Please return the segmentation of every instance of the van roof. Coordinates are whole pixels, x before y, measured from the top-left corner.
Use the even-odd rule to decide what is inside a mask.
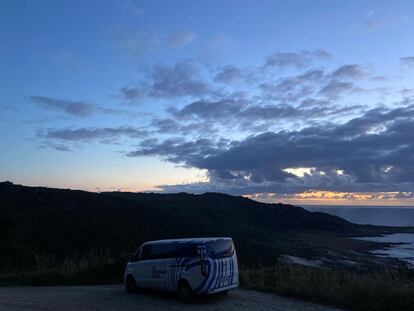
[[[173,239],[169,239],[150,241],[146,242],[142,245],[149,244],[168,243],[174,243],[193,242],[206,242],[220,240],[231,240],[231,237],[202,237],[200,238],[189,238]]]

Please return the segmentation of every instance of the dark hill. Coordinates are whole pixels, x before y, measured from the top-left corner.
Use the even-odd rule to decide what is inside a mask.
[[[130,250],[145,241],[153,239],[200,236],[233,236],[242,262],[247,263],[261,263],[272,262],[282,253],[305,255],[317,251],[311,243],[302,241],[302,233],[335,236],[346,236],[365,232],[373,227],[355,225],[340,218],[322,213],[311,213],[298,206],[279,204],[264,204],[246,198],[214,193],[195,195],[183,193],[173,194],[108,192],[100,193],[39,187],[27,187],[5,182],[0,184],[0,265],[20,267],[30,264],[30,259],[37,254],[52,254],[58,257],[79,254],[92,249],[108,249],[115,253]]]

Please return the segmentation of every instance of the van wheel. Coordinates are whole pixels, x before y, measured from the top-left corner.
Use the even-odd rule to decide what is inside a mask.
[[[188,303],[193,303],[195,299],[195,296],[190,286],[187,281],[183,280],[181,280],[178,284],[178,290],[179,300],[183,303],[190,304]]]
[[[131,294],[134,293],[136,293],[138,290],[138,288],[135,281],[134,277],[130,275],[129,274],[126,280],[126,284],[125,284],[127,292]]]

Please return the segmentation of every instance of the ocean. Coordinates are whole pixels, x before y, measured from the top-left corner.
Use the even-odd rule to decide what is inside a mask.
[[[414,206],[392,206],[394,207],[386,206],[327,206],[309,205],[303,207],[308,210],[311,211],[323,212],[338,216],[354,223],[361,224],[381,225],[392,226],[414,226]]]
[[[354,223],[361,224],[381,225],[390,226],[414,226],[414,207],[406,206],[320,206],[316,206],[302,206],[307,210],[315,212],[323,212],[338,216]],[[392,247],[372,252],[379,256],[388,256],[398,258],[407,262],[414,267],[414,234],[392,234],[378,237],[361,237],[358,239],[381,242],[400,243],[405,243],[403,244],[394,244]]]

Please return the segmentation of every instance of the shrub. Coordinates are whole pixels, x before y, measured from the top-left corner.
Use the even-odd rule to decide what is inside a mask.
[[[303,267],[294,265],[281,264],[270,268],[246,269],[241,269],[241,285],[245,287],[274,293],[290,297],[300,298],[316,302],[353,310],[369,311],[380,310],[414,310],[414,283],[413,272],[404,268],[377,272],[363,273],[358,273],[347,270],[314,268]]]

